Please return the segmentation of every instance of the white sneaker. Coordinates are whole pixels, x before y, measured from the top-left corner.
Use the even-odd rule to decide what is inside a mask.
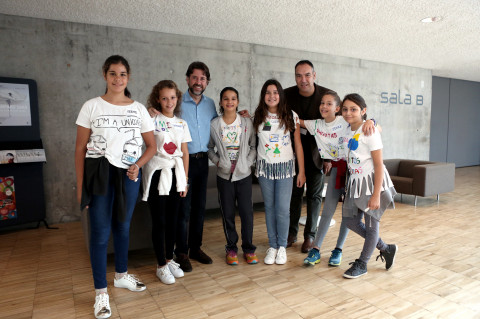
[[[168,265],[166,265],[160,268],[157,267],[156,274],[158,278],[159,278],[161,282],[168,285],[169,284],[174,284],[175,282],[175,278],[170,271]]]
[[[270,247],[271,248],[267,249],[265,258],[264,259],[264,263],[270,265],[274,263],[277,255],[277,249]]]
[[[285,264],[287,260],[286,250],[285,247],[280,247],[278,250],[275,260],[275,263],[281,265]]]
[[[173,260],[172,260],[168,262],[167,265],[171,273],[175,278],[179,278],[184,277],[184,273],[182,269],[180,268],[180,264],[177,263]]]
[[[109,303],[109,295],[106,293],[102,293],[98,295],[95,297],[94,312],[95,318],[109,318],[111,315],[111,309]]]
[[[118,288],[125,288],[131,290],[129,291],[138,292],[143,291],[146,289],[146,285],[133,275],[129,274],[125,274],[122,278],[117,280],[115,277],[114,282],[114,286]]]

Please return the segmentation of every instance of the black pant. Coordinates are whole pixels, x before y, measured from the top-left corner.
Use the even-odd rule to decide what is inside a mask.
[[[305,166],[306,181],[305,185],[300,188],[296,187],[297,179],[297,174],[293,180],[293,185],[290,206],[290,218],[289,235],[297,239],[297,235],[299,228],[299,221],[303,204],[303,196],[305,187],[306,187],[307,207],[307,217],[304,232],[304,239],[310,238],[314,240],[316,233],[318,220],[321,207],[323,187],[324,187],[324,177],[323,172],[312,166]]]
[[[202,242],[205,211],[208,174],[208,158],[205,154],[202,158],[196,158],[191,156],[189,159],[189,171],[188,176],[190,185],[186,197],[182,199],[180,213],[178,222],[175,253],[177,256],[181,253],[187,254],[189,249],[194,251],[200,249]]]
[[[157,262],[159,266],[164,266],[166,263],[166,259],[170,260],[173,259],[173,255],[177,225],[177,220],[179,213],[181,196],[176,189],[176,181],[174,168],[172,171],[172,184],[169,195],[160,196],[158,192],[158,185],[161,170],[157,170],[152,176],[148,199],[152,220],[152,240],[155,253],[157,258]]]
[[[251,253],[255,252],[256,248],[252,243],[253,231],[252,182],[252,178],[250,174],[248,177],[234,182],[226,180],[217,176],[217,180],[218,198],[222,214],[222,219],[224,231],[227,243],[226,247],[226,251],[233,250],[236,252],[238,251],[237,244],[238,240],[238,236],[235,225],[235,204],[237,202],[239,214],[241,221],[242,249],[244,253]]]

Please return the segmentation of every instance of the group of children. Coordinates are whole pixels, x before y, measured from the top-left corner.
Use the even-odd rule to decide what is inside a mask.
[[[324,172],[330,175],[323,212],[313,247],[303,262],[309,266],[320,262],[320,248],[340,198],[344,197],[342,221],[336,247],[332,252],[328,265],[340,266],[342,250],[349,228],[366,239],[360,256],[344,274],[345,278],[356,278],[367,273],[367,263],[376,248],[380,250],[380,257],[385,260],[387,270],[393,266],[397,245],[386,245],[379,236],[379,221],[386,208],[393,203],[394,187],[383,165],[381,136],[371,120],[365,122],[367,108],[364,100],[359,94],[349,94],[342,101],[334,91],[326,92],[319,107],[323,119],[303,121],[287,106],[283,88],[278,81],[271,79],[264,83],[253,119],[238,115],[239,93],[234,87],[225,87],[220,94],[220,116],[211,121],[208,157],[217,167],[217,185],[226,242],[226,262],[230,265],[239,264],[237,243],[239,238],[235,226],[236,205],[240,215],[243,258],[250,264],[259,263],[253,242],[252,174],[251,169],[255,162],[255,173],[263,193],[269,247],[264,258],[264,264],[285,264],[287,260],[286,248],[289,224],[289,208],[296,162],[299,166],[296,181],[298,188],[306,181],[302,146],[300,139],[300,126],[304,127],[315,137],[320,154],[324,161]],[[154,86],[148,100],[148,106],[161,112],[152,119],[143,105],[130,99],[127,87],[130,71],[127,60],[119,56],[111,56],[104,64],[103,73],[107,86],[106,94],[85,102],[77,120],[76,165],[78,199],[89,211],[92,232],[90,250],[96,295],[94,310],[96,318],[108,318],[111,314],[107,292],[106,271],[106,250],[111,229],[113,233],[115,249],[115,287],[126,288],[132,291],[142,291],[147,287],[134,276],[127,273],[128,231],[141,180],[143,184],[143,200],[148,202],[152,218],[152,239],[157,261],[156,274],[163,283],[171,284],[185,273],[173,259],[177,218],[181,200],[188,193],[188,170],[189,160],[187,144],[192,140],[187,123],[180,118],[181,93],[174,81],[162,80]]]
[[[344,274],[344,278],[356,278],[367,273],[366,265],[376,246],[380,251],[380,256],[386,263],[387,271],[393,264],[397,246],[385,244],[379,236],[379,220],[386,208],[394,203],[393,198],[396,193],[387,171],[383,168],[381,135],[374,128],[375,123],[371,120],[366,121],[366,103],[359,94],[348,94],[342,102],[335,91],[326,91],[319,106],[322,119],[306,121],[299,119],[296,113],[288,109],[281,83],[271,78],[263,85],[253,121],[253,130],[249,119],[238,116],[238,92],[233,88],[224,88],[219,96],[222,116],[212,121],[209,157],[218,167],[217,182],[226,241],[226,263],[232,265],[238,264],[234,208],[237,201],[242,227],[242,246],[247,263],[257,263],[252,242],[253,231],[251,195],[251,178],[249,168],[242,165],[242,175],[237,167],[238,163],[252,164],[256,156],[255,174],[262,189],[269,246],[264,259],[265,264],[285,264],[287,260],[286,250],[289,221],[289,207],[296,160],[298,164],[297,187],[306,182],[299,128],[304,127],[315,137],[320,154],[324,160],[324,171],[330,175],[324,207],[314,243],[303,263],[313,265],[320,263],[320,248],[339,200],[344,196],[343,213],[337,244],[329,260],[330,266],[339,266],[342,258],[342,250],[349,228],[366,239],[361,255]],[[258,141],[255,157],[255,140]],[[366,223],[361,222],[365,216]]]

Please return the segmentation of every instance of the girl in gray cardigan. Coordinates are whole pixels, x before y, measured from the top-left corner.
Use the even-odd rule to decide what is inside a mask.
[[[256,264],[258,259],[255,253],[256,247],[252,244],[253,230],[252,183],[251,167],[256,157],[256,138],[251,120],[240,116],[237,112],[239,101],[237,89],[230,87],[225,87],[220,94],[220,116],[212,120],[210,126],[210,140],[208,148],[208,157],[217,167],[217,186],[222,217],[223,226],[226,239],[226,262],[230,265],[238,265],[237,249],[238,236],[235,225],[235,203],[237,203],[241,222],[242,248],[246,262],[250,264]]]

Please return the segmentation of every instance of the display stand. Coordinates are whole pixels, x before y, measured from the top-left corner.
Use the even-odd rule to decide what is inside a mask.
[[[50,229],[46,221],[46,212],[44,195],[43,166],[46,161],[45,152],[40,138],[39,117],[36,82],[34,80],[0,77],[0,228],[21,224],[37,222],[37,229],[42,221]]]

